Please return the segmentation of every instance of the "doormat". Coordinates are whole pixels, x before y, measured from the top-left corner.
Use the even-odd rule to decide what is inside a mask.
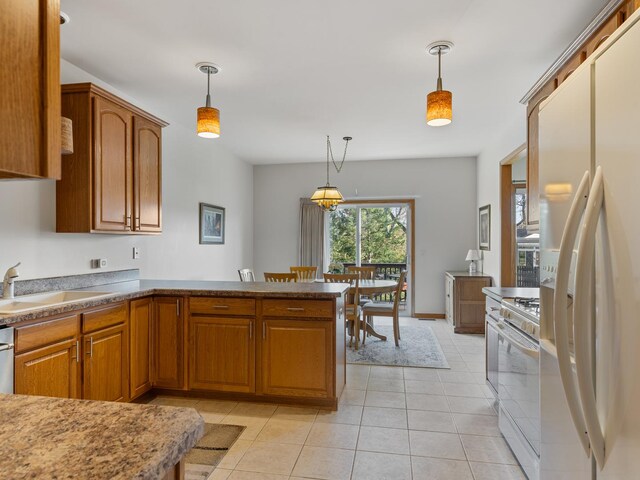
[[[204,435],[193,448],[185,457],[185,480],[206,480],[241,434],[246,427],[242,426],[221,424],[214,424],[206,423]]]
[[[450,368],[439,342],[431,327],[424,325],[400,327],[400,345],[396,347],[394,341],[392,325],[375,326],[376,332],[387,337],[386,342],[372,336],[367,337],[364,345],[360,344],[358,352],[352,347],[347,347],[347,363],[354,364],[438,368],[445,369]]]

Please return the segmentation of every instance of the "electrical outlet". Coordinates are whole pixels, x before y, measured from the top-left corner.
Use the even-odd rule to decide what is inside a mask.
[[[99,259],[99,268],[106,268],[107,266],[107,259],[105,258],[101,258],[103,259]]]
[[[138,259],[140,255],[140,251],[138,247],[133,247],[133,259]]]

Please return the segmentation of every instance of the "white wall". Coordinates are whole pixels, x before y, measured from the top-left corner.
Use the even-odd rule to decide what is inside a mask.
[[[252,193],[253,171],[250,165],[236,158],[222,147],[219,142],[198,138],[192,129],[174,123],[163,129],[163,234],[156,236],[81,234],[55,234],[55,181],[0,181],[0,272],[19,260],[23,263],[20,269],[22,279],[134,268],[140,268],[142,278],[209,279],[237,279],[237,269],[252,263],[253,198]],[[198,205],[200,201],[225,207],[227,216],[225,245],[198,245]],[[166,118],[151,105],[132,99],[69,63],[62,60],[62,83],[93,81],[171,123],[171,118]],[[90,258],[108,258],[108,268],[101,270],[90,270]],[[141,253],[139,260],[132,260],[132,246],[139,246]]]
[[[487,145],[478,157],[477,168],[477,208],[489,204],[491,205],[491,242],[489,251],[483,251],[483,260],[481,264],[483,272],[493,277],[494,285],[500,285],[500,268],[501,264],[500,253],[501,244],[500,237],[500,162],[510,153],[526,141],[526,125],[524,113],[521,122],[515,122],[510,129],[501,133]]]
[[[444,313],[444,271],[464,269],[468,267],[464,260],[468,250],[476,245],[476,161],[474,157],[458,158],[347,162],[339,175],[332,167],[331,180],[348,199],[367,198],[381,198],[416,197],[416,262],[416,313]],[[262,165],[254,167],[254,267],[260,279],[264,271],[288,271],[288,266],[297,264],[299,216],[299,198],[310,196],[317,186],[325,183],[325,164]]]

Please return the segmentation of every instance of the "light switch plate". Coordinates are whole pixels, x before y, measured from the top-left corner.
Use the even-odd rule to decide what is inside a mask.
[[[133,247],[133,259],[138,259],[140,255],[140,251],[138,247]]]

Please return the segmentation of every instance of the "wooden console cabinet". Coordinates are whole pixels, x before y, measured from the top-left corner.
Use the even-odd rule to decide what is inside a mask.
[[[161,177],[162,164],[161,155],[161,129],[168,124],[93,84],[92,83],[62,85],[62,115],[73,120],[74,138],[74,153],[65,157],[62,167],[62,175],[56,189],[56,232],[139,234],[161,232]]]
[[[492,285],[492,277],[481,274],[470,274],[466,272],[445,272],[445,318],[454,328],[455,333],[485,334],[484,316],[485,310],[485,297],[481,289]]]

